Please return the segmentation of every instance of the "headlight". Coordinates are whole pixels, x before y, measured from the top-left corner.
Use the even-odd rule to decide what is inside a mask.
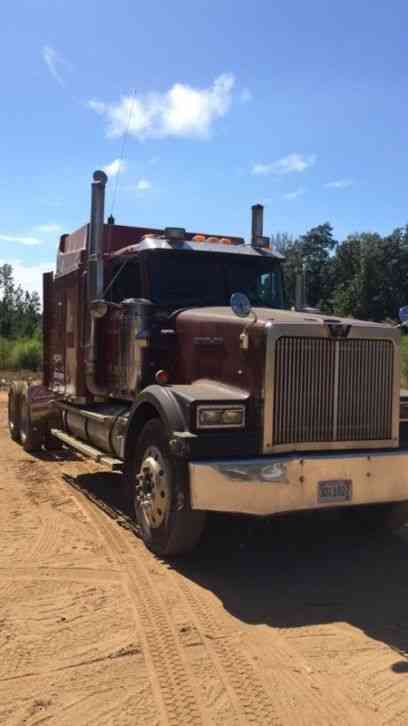
[[[198,406],[197,411],[197,429],[222,428],[242,428],[245,424],[245,407],[240,405],[226,407],[222,406]]]

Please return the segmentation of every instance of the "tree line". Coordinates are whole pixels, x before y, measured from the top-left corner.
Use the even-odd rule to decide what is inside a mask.
[[[384,237],[376,233],[366,232],[348,235],[345,240],[339,241],[334,238],[332,226],[327,222],[313,228],[298,238],[285,233],[272,234],[271,244],[285,256],[285,283],[288,306],[295,305],[296,275],[303,269],[305,275],[307,304],[312,307],[318,307],[324,312],[378,321],[397,320],[399,307],[408,304],[408,226],[395,229],[391,234]],[[40,297],[37,292],[29,293],[16,283],[12,266],[4,263],[0,268],[0,338],[16,339],[36,337],[40,333],[41,313]]]
[[[320,308],[324,312],[376,321],[397,320],[399,308],[408,303],[408,226],[395,229],[391,234],[384,237],[376,233],[366,232],[349,235],[344,241],[334,239],[332,226],[325,222],[297,238],[284,233],[272,235],[271,244],[286,256],[285,280],[288,305],[295,305],[296,274],[303,269],[305,276],[306,296],[308,306]]]
[[[7,339],[28,339],[36,336],[40,333],[41,310],[40,296],[37,292],[30,293],[24,290],[20,284],[16,284],[12,266],[8,264],[4,264],[0,266],[0,337]]]

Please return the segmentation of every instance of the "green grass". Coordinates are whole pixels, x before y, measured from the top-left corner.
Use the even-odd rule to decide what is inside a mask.
[[[408,335],[403,335],[401,338],[401,387],[408,388]]]
[[[13,370],[17,371],[24,370],[36,371],[40,370],[42,363],[42,342],[38,338],[14,340],[0,338],[0,370]]]
[[[42,343],[40,339],[36,337],[31,339],[12,340],[8,339],[0,338],[0,371],[21,371],[23,370],[36,372],[40,370],[42,365]],[[408,389],[408,335],[401,336],[401,387]]]

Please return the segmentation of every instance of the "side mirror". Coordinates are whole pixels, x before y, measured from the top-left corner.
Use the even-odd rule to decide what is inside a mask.
[[[401,323],[403,324],[407,322],[408,320],[408,306],[404,306],[399,309],[399,318]]]

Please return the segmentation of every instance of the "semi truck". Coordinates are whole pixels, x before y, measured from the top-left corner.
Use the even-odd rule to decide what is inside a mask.
[[[400,400],[399,327],[329,315],[298,305],[296,309],[286,309],[282,257],[263,235],[263,207],[253,206],[251,242],[231,235],[190,232],[176,226],[159,229],[118,225],[111,216],[105,223],[105,172],[97,171],[93,174],[89,223],[59,239],[55,272],[43,275],[43,376],[40,384],[13,382],[9,392],[9,432],[29,453],[58,446],[68,447],[120,474],[124,500],[147,547],[161,556],[172,557],[190,552],[201,539],[208,511],[264,517],[305,510],[339,509],[365,527],[398,528],[408,520],[408,449],[404,449],[405,402]]]

